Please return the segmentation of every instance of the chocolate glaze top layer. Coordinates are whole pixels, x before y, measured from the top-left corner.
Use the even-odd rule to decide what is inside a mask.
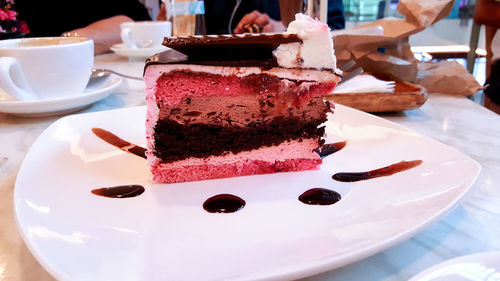
[[[205,60],[217,58],[216,60],[228,60],[267,59],[272,58],[272,51],[282,44],[297,42],[303,42],[296,34],[245,34],[243,35],[214,35],[194,36],[172,37],[164,37],[163,45],[187,55],[191,59],[199,58],[201,60]]]
[[[302,40],[295,34],[246,34],[242,35],[203,35],[176,37],[165,37],[163,44],[172,49],[149,57],[146,61],[143,75],[147,67],[151,65],[166,64],[190,64],[214,66],[235,67],[259,67],[264,70],[279,67],[278,63],[273,55],[273,51],[281,44],[294,43],[302,43]],[[336,69],[321,69],[307,68],[310,69],[332,72],[341,78],[341,73]]]
[[[146,66],[153,64],[161,64],[176,63],[242,67],[243,66],[253,66],[269,68],[278,66],[272,52],[281,44],[297,42],[303,42],[296,34],[246,34],[244,35],[214,35],[194,36],[172,37],[165,37],[163,45],[173,49],[150,57],[146,62]]]
[[[145,69],[149,66],[153,65],[164,64],[189,64],[206,65],[217,66],[240,67],[260,67],[263,69],[268,69],[279,66],[274,58],[260,59],[239,59],[233,58],[230,60],[218,60],[214,57],[199,58],[201,57],[189,57],[175,50],[167,50],[167,51],[160,53],[150,57],[146,60]]]

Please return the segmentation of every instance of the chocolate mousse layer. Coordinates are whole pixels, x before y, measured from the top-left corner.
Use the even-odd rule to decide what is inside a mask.
[[[183,98],[182,102],[173,107],[161,107],[159,113],[159,120],[164,120],[169,119],[181,124],[187,125],[201,123],[223,126],[235,126],[244,127],[251,122],[269,122],[277,117],[299,118],[306,122],[313,122],[314,120],[321,119],[327,110],[324,101],[319,97],[315,97],[304,106],[297,107],[293,106],[289,107],[282,107],[285,100],[280,97],[265,96],[258,99],[249,99],[248,96],[232,96],[230,97],[217,98],[201,97],[191,97]]]
[[[299,117],[306,121],[321,119],[328,110],[321,96],[314,95],[315,91],[323,90],[328,85],[307,81],[292,81],[265,74],[254,74],[242,77],[183,71],[173,71],[164,74],[157,80],[157,84],[161,86],[156,99],[159,110],[159,120],[170,119],[182,124],[205,123],[216,125],[244,126],[248,123],[257,121],[266,123],[276,117]],[[166,97],[183,95],[178,102],[170,106],[165,106]],[[168,98],[170,102],[174,98]]]

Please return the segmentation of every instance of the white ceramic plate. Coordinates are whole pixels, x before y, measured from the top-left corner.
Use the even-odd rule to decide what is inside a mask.
[[[447,281],[451,280],[456,281],[496,281],[500,280],[500,254],[499,250],[494,252],[487,252],[468,255],[452,259],[431,267],[409,280],[410,281]]]
[[[30,249],[43,266],[59,280],[287,280],[308,276],[351,263],[381,251],[410,237],[437,220],[457,205],[472,185],[481,169],[478,163],[456,150],[383,119],[339,105],[327,125],[328,142],[347,140],[346,147],[325,159],[319,170],[311,171],[240,177],[178,184],[152,184],[145,159],[121,151],[97,138],[90,130],[94,127],[105,129],[137,145],[145,145],[145,107],[140,107],[76,115],[63,118],[51,125],[36,141],[27,155],[18,174],[14,195],[16,216],[21,233]],[[350,183],[335,182],[331,177],[336,172],[367,171],[401,161],[423,159],[421,166],[391,176]],[[241,211],[229,214],[207,213],[202,206],[205,200],[222,192],[237,195],[247,202]],[[324,206],[304,205],[297,197],[308,189],[317,187],[333,189],[342,194],[343,199],[334,205]],[[138,197],[122,199],[100,197],[91,193],[91,189],[137,183],[146,187],[146,191]]]
[[[121,82],[122,78],[112,75],[105,81],[99,84],[94,87],[88,86],[81,95],[60,98],[47,100],[31,101],[8,100],[0,101],[0,112],[13,114],[22,116],[31,117],[45,116],[61,114],[76,111],[104,98],[110,94]]]
[[[161,52],[168,50],[169,48],[165,46],[154,47],[150,48],[141,48],[133,49],[129,48],[123,44],[116,44],[110,47],[110,49],[117,54],[123,56],[130,58],[144,59]]]

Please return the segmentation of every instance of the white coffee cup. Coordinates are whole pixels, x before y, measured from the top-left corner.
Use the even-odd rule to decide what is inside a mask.
[[[132,49],[143,48],[148,48],[161,46],[164,38],[171,36],[172,28],[171,22],[167,21],[139,21],[137,22],[126,22],[121,24],[121,38],[123,42],[127,47]]]
[[[41,37],[39,38],[28,38],[4,40],[0,40],[0,88],[10,95],[24,101],[35,100],[45,100],[78,95],[83,92],[89,80],[93,66],[94,58],[94,41],[86,38],[68,37]]]

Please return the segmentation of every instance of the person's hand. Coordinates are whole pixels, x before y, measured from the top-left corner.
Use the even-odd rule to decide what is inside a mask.
[[[250,13],[245,15],[240,21],[234,30],[234,34],[244,33],[245,31],[243,27],[248,24],[256,24],[262,27],[262,31],[266,33],[275,32],[284,32],[285,28],[281,22],[274,20],[264,13],[260,13],[259,11],[255,10]]]

